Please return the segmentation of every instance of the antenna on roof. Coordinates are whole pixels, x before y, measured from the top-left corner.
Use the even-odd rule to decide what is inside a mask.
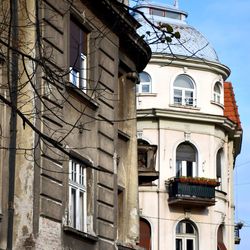
[[[177,0],[174,1],[174,5],[178,10],[179,6],[179,1]]]

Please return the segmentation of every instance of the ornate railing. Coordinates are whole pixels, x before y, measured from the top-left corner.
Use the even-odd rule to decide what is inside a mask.
[[[181,177],[177,178],[173,178],[167,182],[167,186],[169,191],[169,202],[172,203],[194,203],[197,205],[213,205],[215,202],[215,187],[219,185],[219,181],[218,183],[215,179],[202,178]]]

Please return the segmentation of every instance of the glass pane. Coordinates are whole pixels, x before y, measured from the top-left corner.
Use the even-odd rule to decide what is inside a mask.
[[[188,105],[193,105],[193,91],[185,91],[185,104]]]
[[[76,227],[76,190],[72,188],[71,189],[71,205],[70,218],[72,227]]]
[[[166,15],[168,18],[177,19],[181,19],[180,16],[180,14],[178,13],[168,11],[167,10]]]
[[[191,239],[187,239],[186,244],[186,250],[194,250],[194,241]]]
[[[187,166],[186,164],[187,168],[187,176],[189,177],[193,177],[193,162],[191,162],[187,161]]]
[[[188,76],[184,75],[181,75],[177,77],[174,83],[174,87],[177,87],[190,89],[194,89],[194,86],[192,81]]]
[[[176,161],[176,176],[179,177],[182,175],[182,161]]]
[[[151,9],[151,13],[152,15],[161,16],[165,16],[165,12],[163,10],[155,9]]]
[[[191,223],[187,222],[186,223],[186,233],[189,234],[194,234],[194,229]]]
[[[220,84],[218,83],[216,83],[214,87],[214,92],[218,93],[219,95],[221,93]]]
[[[174,89],[174,103],[177,104],[182,104],[182,90],[176,89]]]
[[[149,93],[150,91],[150,86],[145,84],[143,84],[142,87],[142,93]]]
[[[182,246],[182,240],[180,239],[176,239],[176,250],[182,250],[183,249]]]
[[[82,192],[80,192],[79,203],[79,228],[82,232],[84,229],[84,193]]]
[[[151,78],[149,74],[145,72],[143,72],[139,74],[140,78],[140,82],[151,82]]]

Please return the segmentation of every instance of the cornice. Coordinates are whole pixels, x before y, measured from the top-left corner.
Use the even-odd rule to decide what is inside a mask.
[[[141,25],[130,15],[129,11],[124,8],[122,4],[117,1],[111,0],[101,0],[97,1],[89,0],[86,4],[98,17],[100,19],[120,38],[120,46],[136,64],[137,71],[142,71],[146,66],[151,57],[151,50],[149,46],[141,37],[135,30]]]
[[[172,55],[160,53],[162,54],[159,54],[153,53],[151,58],[150,63],[155,64],[157,64],[163,66],[184,67],[186,67],[201,70],[214,72],[222,75],[224,81],[228,78],[231,72],[229,68],[229,67],[220,63],[209,61],[202,59],[180,56],[176,57]]]

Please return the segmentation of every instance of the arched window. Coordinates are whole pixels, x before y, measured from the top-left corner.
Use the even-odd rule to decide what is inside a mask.
[[[195,147],[191,144],[187,142],[183,142],[185,143],[181,143],[177,148],[176,153],[176,175],[177,177],[184,176],[192,177],[196,177],[198,173],[197,168],[197,151]]]
[[[140,83],[141,84],[137,85],[137,92],[140,93],[151,93],[152,91],[152,81],[150,75],[146,72],[142,72],[139,74],[140,78]]]
[[[196,227],[191,222],[187,220],[183,220],[177,224],[176,231],[176,250],[198,250],[198,233]]]
[[[222,99],[221,101],[222,91],[221,83],[220,82],[216,82],[214,86],[214,92],[213,101],[217,103],[221,103]]]
[[[144,248],[146,250],[151,250],[151,229],[150,225],[148,221],[142,218],[140,218],[140,237],[139,246]]]
[[[219,149],[221,150],[218,150],[216,157],[216,177],[219,182],[220,182],[220,186],[218,186],[218,189],[221,189],[222,185],[222,169],[223,165],[222,167],[223,162],[222,164],[223,149]]]
[[[195,86],[193,81],[189,76],[185,75],[180,75],[175,79],[173,87],[174,103],[174,104],[178,105],[189,106],[194,106],[196,105],[195,100]]]
[[[227,250],[227,249],[223,241],[223,236],[224,226],[222,225],[220,225],[219,229],[218,227],[217,236],[217,250]]]

